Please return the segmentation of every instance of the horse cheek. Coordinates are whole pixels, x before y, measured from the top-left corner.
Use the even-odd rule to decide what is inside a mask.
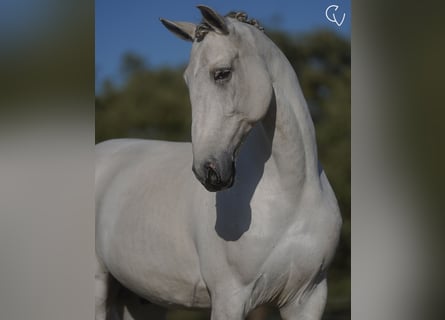
[[[260,120],[264,117],[268,110],[272,97],[272,88],[270,84],[266,81],[262,81],[263,83],[260,90],[256,89],[250,91],[252,96],[250,98],[251,104],[248,111],[249,113],[249,122],[256,122]]]

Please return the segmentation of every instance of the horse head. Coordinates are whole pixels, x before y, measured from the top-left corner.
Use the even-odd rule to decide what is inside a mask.
[[[267,69],[266,58],[258,46],[258,38],[265,37],[255,20],[247,20],[246,14],[238,13],[223,17],[209,7],[198,5],[203,17],[203,22],[197,25],[187,22],[175,22],[164,19],[160,20],[169,30],[182,39],[193,42],[190,60],[184,75],[189,91],[192,109],[193,173],[208,191],[219,191],[231,187],[235,179],[235,162],[240,146],[256,122],[262,119],[267,112],[273,93],[272,83]]]

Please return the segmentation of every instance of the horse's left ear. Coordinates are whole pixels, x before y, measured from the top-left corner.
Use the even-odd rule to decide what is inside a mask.
[[[218,32],[226,35],[226,34],[230,33],[224,18],[211,8],[204,5],[199,5],[196,7],[200,10],[203,17],[205,21],[206,22],[213,28]]]
[[[179,22],[171,21],[166,19],[160,18],[160,20],[165,27],[170,31],[180,38],[184,40],[191,41],[193,42],[195,37],[195,33],[196,25],[192,23],[188,22]]]

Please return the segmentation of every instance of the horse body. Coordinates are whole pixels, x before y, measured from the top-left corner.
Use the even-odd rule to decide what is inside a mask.
[[[191,154],[190,144],[166,143],[155,141],[133,140],[116,140],[97,145],[98,167],[96,178],[97,190],[96,242],[97,254],[116,279],[128,288],[145,298],[161,304],[208,305],[208,302],[193,302],[194,287],[198,285],[201,279],[197,257],[192,238],[192,223],[196,218],[190,202],[197,189],[201,196],[208,197],[207,192],[194,183],[189,161]],[[206,290],[204,297],[208,300],[208,294]],[[197,298],[203,294],[195,293]],[[166,176],[165,171],[172,174]]]
[[[193,120],[192,144],[141,140],[116,140],[97,145],[96,196],[96,250],[104,274],[110,273],[123,285],[142,297],[165,306],[212,308],[212,320],[240,320],[256,307],[263,304],[273,304],[279,307],[284,319],[320,319],[326,299],[326,272],[337,245],[341,223],[337,202],[325,175],[318,165],[313,125],[295,75],[286,58],[270,40],[252,26],[228,18],[225,29],[212,20],[215,28],[247,37],[246,48],[236,46],[228,49],[229,55],[207,62],[223,73],[229,60],[238,69],[248,68],[253,59],[246,63],[233,61],[254,45],[263,63],[263,69],[249,85],[254,86],[265,82],[260,92],[254,99],[253,106],[264,104],[263,109],[247,115],[245,110],[224,110],[218,114],[226,117],[226,127],[217,127],[216,120],[218,109],[197,114],[194,102],[205,94],[189,80],[207,76],[198,62],[206,59],[200,48],[215,42],[210,39],[194,44],[191,61],[186,72],[191,95]],[[203,113],[222,135],[219,141],[210,130],[197,131],[196,126]],[[175,24],[171,30],[183,37],[189,26]],[[230,95],[243,102],[250,87]],[[236,157],[236,179],[230,169],[230,154]],[[239,128],[231,133],[226,141],[223,132],[237,123]],[[207,99],[218,99],[218,93],[206,95]],[[219,192],[213,193],[204,189],[196,178],[210,191],[218,187]],[[206,13],[222,18],[206,7]],[[209,33],[206,37],[223,37],[216,33]],[[190,169],[193,159],[195,177]],[[98,320],[105,313],[96,312]],[[204,98],[206,106],[213,102]],[[231,152],[220,151],[218,145]],[[231,105],[225,97],[224,105]],[[231,89],[224,87],[225,95]]]

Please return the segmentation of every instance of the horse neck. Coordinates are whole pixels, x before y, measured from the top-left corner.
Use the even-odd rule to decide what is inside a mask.
[[[275,95],[268,112],[262,123],[271,145],[271,159],[275,162],[275,166],[285,188],[293,193],[300,192],[307,187],[318,187],[320,180],[314,127],[305,99],[303,95],[296,75],[287,59],[281,51],[270,41],[265,52],[265,59],[271,77]]]

